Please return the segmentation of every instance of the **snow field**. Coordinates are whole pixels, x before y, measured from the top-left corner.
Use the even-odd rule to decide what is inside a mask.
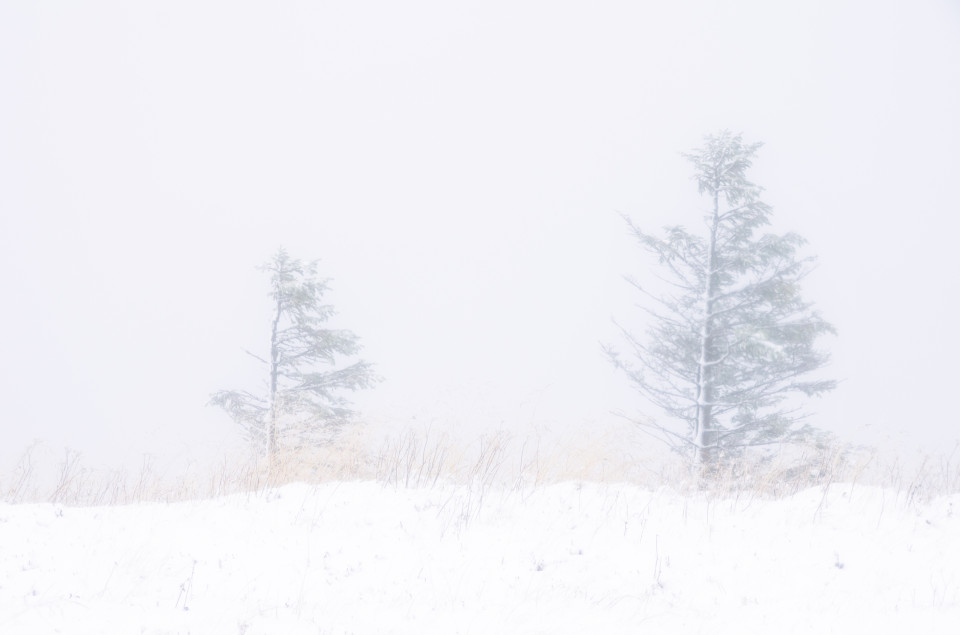
[[[919,506],[902,504],[890,490],[845,486],[811,489],[781,500],[739,500],[646,491],[635,486],[563,483],[524,490],[445,485],[415,490],[367,482],[341,482],[316,485],[295,484],[264,492],[203,501],[82,508],[46,504],[0,505],[0,633],[287,634],[400,633],[761,633],[775,629],[779,633],[955,633],[960,620],[960,496],[941,497]]]

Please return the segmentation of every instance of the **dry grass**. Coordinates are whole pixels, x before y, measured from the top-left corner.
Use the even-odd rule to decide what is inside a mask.
[[[828,487],[841,483],[881,487],[896,491],[898,499],[908,504],[926,501],[935,496],[960,492],[960,447],[941,457],[928,457],[912,469],[902,459],[884,460],[869,450],[836,446],[785,447],[777,454],[751,457],[721,465],[718,473],[706,484],[678,458],[656,454],[640,455],[634,440],[603,435],[545,442],[540,435],[520,439],[503,432],[483,436],[468,444],[458,444],[445,435],[411,431],[386,439],[374,450],[360,433],[349,434],[329,446],[285,451],[270,462],[254,456],[226,457],[215,467],[193,467],[171,475],[158,470],[151,459],[145,458],[137,471],[96,471],[83,466],[79,454],[68,450],[50,466],[37,459],[41,449],[33,445],[25,451],[9,477],[0,479],[0,500],[10,503],[45,502],[72,505],[108,505],[212,498],[243,492],[261,492],[288,483],[366,480],[397,488],[427,488],[450,484],[466,486],[478,502],[493,487],[525,491],[555,482],[631,483],[649,489],[668,489],[676,492],[739,499],[745,496],[769,499],[782,498],[812,487]]]

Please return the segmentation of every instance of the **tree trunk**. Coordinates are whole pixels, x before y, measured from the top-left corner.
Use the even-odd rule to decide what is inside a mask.
[[[272,466],[278,447],[278,434],[279,416],[277,399],[278,383],[279,348],[278,335],[278,327],[282,311],[282,302],[279,289],[277,289],[276,309],[272,323],[270,369],[269,416],[267,435],[267,453],[268,461]]]
[[[712,315],[716,281],[716,245],[719,222],[719,198],[720,182],[717,178],[713,194],[713,211],[706,266],[705,285],[703,293],[703,315],[701,325],[698,367],[697,372],[697,424],[695,433],[696,461],[702,476],[712,471],[716,468],[718,436],[712,413],[713,389],[713,367],[717,360],[710,359],[713,341],[713,330]]]

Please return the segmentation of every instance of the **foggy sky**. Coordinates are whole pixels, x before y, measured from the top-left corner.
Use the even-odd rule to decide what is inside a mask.
[[[645,408],[600,353],[600,342],[618,342],[611,317],[641,332],[645,324],[622,274],[643,278],[646,265],[618,213],[651,230],[670,223],[696,227],[703,207],[681,154],[724,127],[765,143],[750,174],[774,209],[775,231],[798,230],[819,262],[804,291],[840,334],[825,344],[835,357],[828,373],[843,382],[833,394],[812,403],[813,424],[859,442],[941,450],[958,442],[957,417],[948,403],[959,378],[956,176],[960,171],[960,8],[953,2],[380,2],[20,2],[0,5],[0,292],[4,459],[38,437],[107,462],[141,452],[215,454],[238,433],[223,413],[203,406],[214,389],[257,386],[257,367],[242,350],[267,346],[266,286],[255,268],[282,244],[296,257],[320,259],[338,314],[332,325],[356,331],[385,383],[355,400],[366,418],[388,429],[417,421],[467,432],[492,428],[605,426],[613,409],[637,414]]]

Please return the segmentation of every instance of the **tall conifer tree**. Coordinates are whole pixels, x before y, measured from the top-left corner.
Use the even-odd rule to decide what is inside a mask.
[[[646,233],[626,217],[631,231],[645,250],[657,257],[665,290],[657,292],[633,279],[627,278],[648,300],[643,306],[651,319],[646,338],[639,338],[622,328],[635,360],[624,359],[614,348],[605,347],[614,364],[623,369],[633,384],[647,399],[686,425],[681,432],[653,423],[677,449],[686,450],[706,473],[712,470],[722,456],[748,447],[798,439],[810,432],[791,394],[818,395],[835,388],[835,382],[808,376],[828,361],[828,355],[814,347],[818,337],[835,331],[800,295],[800,283],[814,259],[799,257],[797,251],[806,242],[794,233],[779,235],[758,232],[770,222],[771,208],[760,200],[762,189],[745,178],[760,144],[745,144],[740,136],[726,132],[706,138],[703,147],[683,156],[692,163],[699,193],[709,201],[701,232],[692,233],[680,226],[666,227],[662,238]]]

